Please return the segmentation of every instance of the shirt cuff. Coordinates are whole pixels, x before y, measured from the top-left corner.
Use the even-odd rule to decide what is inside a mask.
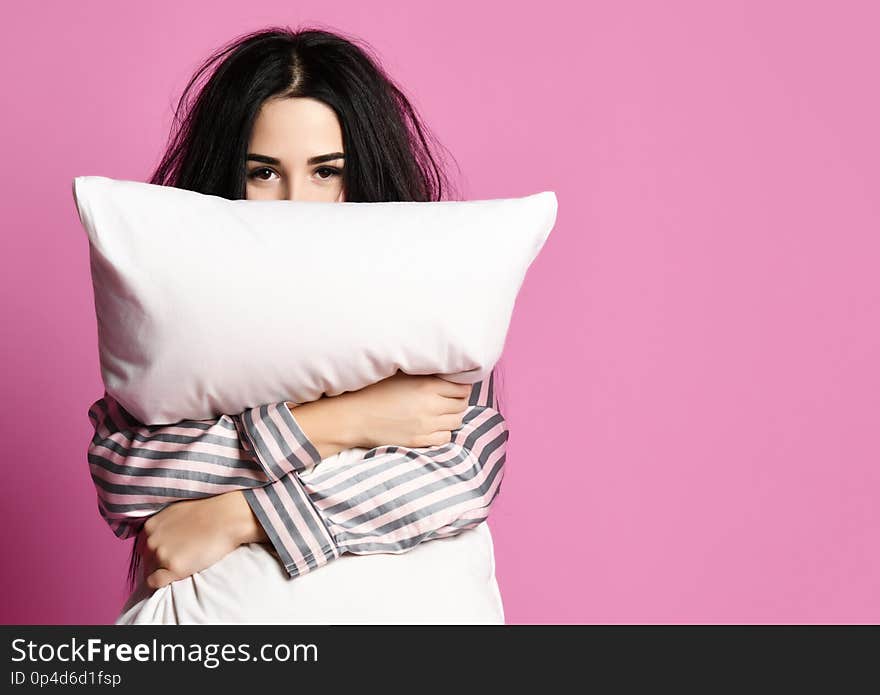
[[[290,475],[264,486],[244,489],[243,494],[267,535],[289,575],[293,578],[319,567],[340,556],[337,543],[296,475]]]
[[[238,419],[241,424],[241,438],[246,448],[253,452],[270,481],[276,481],[293,472],[302,472],[312,468],[321,461],[320,454],[299,425],[286,402],[266,404],[243,411]]]

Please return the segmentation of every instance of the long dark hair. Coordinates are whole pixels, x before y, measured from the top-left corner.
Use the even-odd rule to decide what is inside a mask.
[[[292,30],[286,27],[272,27],[238,37],[214,53],[200,65],[183,91],[175,117],[176,127],[164,156],[149,181],[233,199],[245,198],[247,145],[253,125],[263,102],[270,98],[309,97],[322,102],[334,110],[340,122],[346,159],[342,174],[346,201],[358,202],[455,200],[437,148],[442,147],[424,124],[403,91],[384,73],[367,42],[315,28]]]
[[[370,44],[360,39],[316,28],[272,27],[237,37],[209,56],[195,71],[178,102],[167,150],[150,178],[148,183],[171,186],[232,199],[245,199],[247,147],[255,119],[263,102],[271,98],[310,97],[333,108],[340,122],[345,156],[342,179],[346,202],[432,201],[461,199],[445,172],[445,160],[439,155],[440,144],[423,122],[408,98],[381,67]],[[130,590],[135,585],[140,557],[134,543],[127,573]],[[498,402],[499,380],[494,379],[494,389]]]

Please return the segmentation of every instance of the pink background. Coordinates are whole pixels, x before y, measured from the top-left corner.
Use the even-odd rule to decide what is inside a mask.
[[[505,483],[490,521],[496,541],[498,575],[509,623],[764,622],[880,622],[880,444],[880,281],[880,134],[876,2],[782,2],[432,3],[339,1],[321,2],[12,3],[0,29],[4,141],[2,290],[4,486],[2,542],[5,623],[107,623],[122,603],[128,542],[118,541],[99,517],[86,460],[89,405],[102,394],[86,239],[76,217],[70,187],[76,174],[145,180],[165,145],[173,104],[198,61],[232,36],[272,24],[321,24],[368,40],[461,165],[468,198],[507,197],[554,189],[560,202],[557,227],[525,280],[502,357],[504,407],[511,431]]]

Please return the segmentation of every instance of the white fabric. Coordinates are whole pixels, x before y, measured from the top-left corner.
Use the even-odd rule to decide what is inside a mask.
[[[185,419],[207,419],[276,401],[302,403],[364,387],[401,371],[412,374],[438,374],[461,384],[486,379],[501,355],[515,300],[525,275],[556,222],[556,193],[547,191],[520,198],[468,201],[353,203],[232,200],[171,187],[93,176],[73,178],[74,201],[89,241],[102,377],[107,391],[143,424],[170,424]]]
[[[504,607],[495,574],[494,544],[487,520],[452,537],[429,540],[404,553],[345,554],[303,575],[291,578],[267,544],[253,543],[242,545],[213,565],[193,575],[152,591],[143,584],[143,575],[121,610],[115,624],[221,624],[244,623],[334,624],[504,624]],[[361,458],[364,448],[346,449],[324,460],[301,478],[305,480]]]
[[[119,625],[154,624],[504,624],[503,604],[495,574],[494,545],[487,521],[456,536],[427,541],[402,554],[344,555],[302,576],[290,578],[265,545],[254,543],[243,545],[207,569],[151,592],[141,582],[126,602],[115,622]]]

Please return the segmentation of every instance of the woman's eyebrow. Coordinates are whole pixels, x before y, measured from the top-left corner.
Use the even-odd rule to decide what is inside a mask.
[[[255,161],[269,164],[278,165],[280,164],[280,160],[276,158],[254,153],[249,153],[247,156],[246,161]]]
[[[344,158],[344,154],[340,152],[331,153],[313,157],[308,159],[307,164],[315,164],[342,158]]]
[[[344,158],[344,154],[340,152],[335,152],[313,157],[308,159],[307,164],[315,164]],[[249,153],[247,156],[247,161],[255,161],[275,165],[280,165],[280,160],[276,158],[264,155],[253,153]]]

